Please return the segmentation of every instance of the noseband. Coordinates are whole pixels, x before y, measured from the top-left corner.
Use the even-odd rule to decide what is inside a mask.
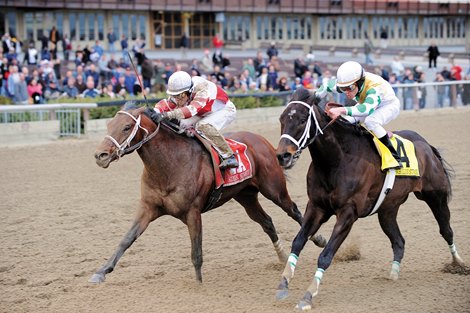
[[[131,133],[127,139],[120,145],[111,135],[106,135],[105,138],[109,139],[118,149],[114,151],[119,158],[136,150],[142,147],[142,145],[152,139],[158,132],[160,128],[160,123],[158,124],[156,129],[153,133],[149,134],[149,131],[140,125],[141,121],[141,114],[136,118],[128,112],[124,111],[119,111],[115,114],[123,114],[127,115],[132,118],[135,122],[134,127]],[[145,133],[144,137],[141,141],[137,143],[130,147],[130,145],[140,127]]]
[[[293,158],[298,158],[302,150],[304,149],[314,141],[318,134],[323,134],[323,130],[330,124],[328,124],[325,128],[321,129],[318,122],[315,112],[313,108],[313,105],[309,105],[302,101],[292,101],[287,104],[287,108],[291,104],[301,104],[309,109],[308,120],[302,135],[298,140],[287,134],[282,134],[280,139],[285,138],[291,141],[297,146],[297,150]],[[310,139],[310,129],[312,125],[312,116],[315,123],[316,129],[315,136]]]

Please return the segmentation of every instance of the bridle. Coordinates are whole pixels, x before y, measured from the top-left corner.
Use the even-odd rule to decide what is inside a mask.
[[[153,138],[158,132],[160,128],[160,123],[158,123],[156,130],[152,133],[149,134],[149,131],[145,128],[141,126],[141,114],[136,118],[128,112],[124,111],[119,111],[115,114],[124,114],[132,118],[135,122],[134,127],[130,135],[125,139],[123,143],[119,144],[116,139],[109,135],[105,135],[105,139],[109,139],[117,148],[115,152],[118,158],[130,153],[141,148],[143,144],[144,144]],[[141,141],[131,146],[131,143],[140,128],[145,132],[144,138]]]
[[[318,120],[315,113],[314,106],[306,103],[302,101],[292,101],[287,104],[286,108],[291,104],[301,104],[309,109],[308,119],[305,128],[301,137],[297,140],[288,134],[282,134],[280,138],[285,138],[291,141],[297,146],[297,150],[294,155],[294,160],[300,156],[302,150],[311,144],[316,138],[319,134],[323,135],[323,131],[336,120],[331,120],[325,127],[321,128],[320,127]],[[314,122],[316,129],[315,135],[310,139],[310,129],[312,125],[312,118]]]

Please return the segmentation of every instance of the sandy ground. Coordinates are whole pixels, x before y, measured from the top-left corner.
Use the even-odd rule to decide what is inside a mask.
[[[190,257],[190,242],[186,227],[177,219],[165,217],[155,221],[123,257],[113,273],[109,274],[105,283],[97,285],[87,283],[90,277],[111,255],[130,225],[139,197],[142,164],[137,154],[130,155],[105,170],[97,167],[93,158],[97,140],[65,140],[46,145],[1,149],[0,154],[1,173],[0,178],[0,312],[234,312],[292,312],[313,277],[320,249],[309,243],[301,255],[295,276],[290,286],[290,297],[280,303],[274,298],[284,264],[279,264],[269,239],[257,224],[251,221],[240,206],[233,201],[203,216],[204,242],[203,284],[197,283]],[[361,257],[358,261],[335,262],[325,274],[319,295],[314,303],[314,312],[470,312],[470,276],[446,273],[441,270],[452,260],[447,245],[439,234],[437,224],[428,208],[412,195],[399,212],[399,224],[407,242],[400,280],[393,282],[387,279],[392,259],[390,243],[379,227],[376,216],[358,220],[346,244],[359,246]],[[454,167],[456,175],[453,181],[452,224],[461,257],[470,263],[470,163],[470,108],[459,108],[417,112],[403,112],[399,119],[390,124],[389,129],[414,129],[442,150],[444,156]],[[305,178],[310,156],[304,153],[294,169],[288,172],[290,193],[303,212],[307,200]],[[262,203],[272,217],[285,246],[289,246],[299,227],[273,204],[264,199]],[[249,124],[237,123],[231,129],[246,129],[265,135],[276,147],[279,136],[279,123]],[[321,233],[329,236],[334,218],[321,228]]]

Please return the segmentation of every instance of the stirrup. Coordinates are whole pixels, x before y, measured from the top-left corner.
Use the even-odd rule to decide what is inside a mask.
[[[239,164],[234,154],[228,158],[223,160],[219,166],[220,169],[232,168],[236,168],[240,165]]]

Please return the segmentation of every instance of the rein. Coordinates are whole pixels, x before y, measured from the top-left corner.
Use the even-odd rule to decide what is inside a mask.
[[[314,110],[313,105],[309,105],[302,101],[292,101],[287,104],[286,108],[291,104],[301,104],[309,109],[309,114],[306,126],[304,131],[301,137],[297,140],[291,136],[287,134],[282,134],[280,138],[284,138],[288,139],[294,143],[298,148],[294,156],[299,156],[302,150],[311,144],[316,138],[319,134],[323,135],[323,131],[332,124],[336,120],[331,120],[325,127],[321,128],[319,124]],[[312,116],[315,123],[316,129],[315,135],[310,139],[310,129],[312,125]]]
[[[129,113],[125,111],[119,111],[115,114],[123,114],[127,115],[132,118],[135,122],[134,128],[128,138],[120,145],[112,136],[108,135],[104,137],[108,139],[117,147],[116,154],[119,158],[134,151],[139,149],[144,144],[153,138],[158,132],[160,128],[160,124],[158,124],[156,129],[153,133],[149,134],[149,131],[140,125],[141,119],[141,114],[137,119]],[[145,131],[145,135],[143,139],[139,142],[131,146],[129,145],[134,138],[139,128]]]

